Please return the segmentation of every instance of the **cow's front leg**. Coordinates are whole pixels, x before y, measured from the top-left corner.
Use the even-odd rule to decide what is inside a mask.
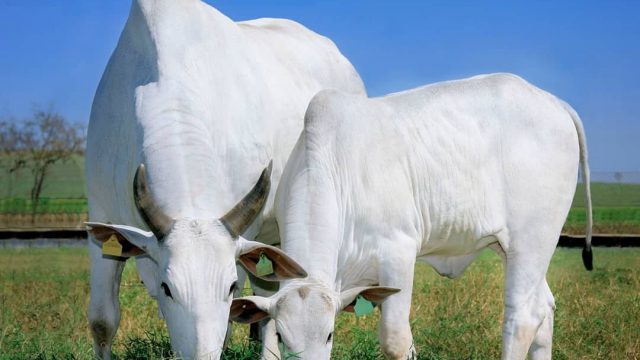
[[[88,315],[89,324],[94,342],[94,349],[96,357],[100,359],[111,359],[111,352],[112,342],[117,330],[120,318],[120,313],[118,296],[121,277],[125,262],[102,257],[101,245],[96,241],[94,236],[89,234],[89,248],[91,260],[91,270],[90,301]]]
[[[381,305],[380,339],[381,349],[387,358],[397,360],[415,359],[417,355],[414,345],[409,320],[415,260],[415,243],[408,239],[402,245],[396,242],[392,250],[385,252],[380,262],[380,285],[401,289],[400,292],[389,297]]]
[[[275,360],[280,359],[281,354],[279,353],[278,342],[276,333],[275,322],[271,319],[265,319],[251,325],[250,332],[250,338],[253,340],[258,340],[262,342],[262,360]],[[265,297],[269,297],[277,292],[280,284],[276,282],[270,282],[262,280],[248,273],[248,275],[254,295]]]

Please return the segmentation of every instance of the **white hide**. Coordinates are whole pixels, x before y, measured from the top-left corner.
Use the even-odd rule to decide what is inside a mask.
[[[292,21],[276,19],[264,19],[235,23],[205,3],[195,0],[134,0],[123,32],[101,80],[94,99],[88,133],[86,156],[86,171],[90,221],[126,225],[140,229],[148,228],[137,212],[133,197],[133,176],[139,164],[145,163],[150,194],[165,214],[176,220],[173,231],[155,256],[145,259],[142,274],[151,294],[158,297],[161,310],[168,324],[173,348],[182,357],[218,357],[222,347],[229,309],[228,289],[236,276],[234,255],[236,246],[216,221],[247,193],[269,161],[273,158],[272,189],[276,187],[286,160],[302,128],[304,112],[311,97],[321,89],[332,88],[363,94],[364,90],[359,76],[331,41]],[[98,357],[110,359],[112,340],[119,323],[118,289],[123,263],[101,257],[99,244],[90,236],[92,267],[89,318],[94,336],[94,348]],[[273,193],[246,236],[271,243],[277,243],[273,212]],[[184,300],[179,309],[159,289],[161,281],[174,284],[173,296]]]
[[[303,359],[328,359],[331,345],[322,340],[332,329],[334,317],[340,308],[336,299],[347,290],[360,286],[378,285],[402,289],[400,293],[388,297],[381,307],[380,339],[383,352],[390,359],[406,359],[415,356],[409,320],[415,259],[427,261],[442,275],[456,278],[487,245],[499,249],[506,259],[505,321],[503,327],[503,359],[523,359],[531,347],[532,359],[550,359],[554,301],[545,279],[545,274],[574,195],[580,160],[587,185],[586,147],[581,122],[571,108],[560,100],[513,75],[495,74],[436,84],[375,99],[333,91],[323,91],[313,99],[306,113],[305,128],[288,162],[277,195],[277,215],[283,250],[308,271],[308,279],[286,281],[270,302],[288,298],[289,304],[269,313],[276,321],[276,329],[286,345],[301,353]],[[309,312],[322,321],[321,325],[305,320]],[[310,288],[311,294],[304,297],[294,294],[302,288]],[[332,304],[323,308],[321,298],[334,299]]]

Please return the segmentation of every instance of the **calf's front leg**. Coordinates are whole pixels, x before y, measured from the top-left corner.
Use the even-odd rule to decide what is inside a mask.
[[[416,359],[417,355],[414,345],[409,321],[415,260],[415,253],[409,249],[415,249],[415,245],[397,244],[392,251],[386,252],[383,259],[380,263],[379,273],[381,286],[400,288],[400,292],[389,297],[382,303],[379,333],[381,348],[387,358],[395,360],[407,360]]]

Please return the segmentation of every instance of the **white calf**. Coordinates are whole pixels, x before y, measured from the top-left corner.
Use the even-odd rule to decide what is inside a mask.
[[[305,128],[286,167],[277,195],[277,213],[283,249],[309,273],[308,279],[286,281],[280,291],[271,298],[247,298],[234,301],[231,317],[245,323],[269,316],[276,320],[275,328],[285,347],[307,359],[329,358],[335,314],[361,296],[374,302],[382,302],[380,330],[381,347],[387,358],[404,359],[415,356],[409,319],[415,259],[426,261],[445,277],[458,277],[484,247],[494,248],[506,261],[503,359],[524,359],[528,351],[532,359],[550,359],[554,303],[545,275],[575,192],[579,162],[584,176],[589,221],[584,254],[585,266],[591,268],[591,207],[585,138],[580,119],[566,103],[513,75],[497,74],[436,84],[380,98],[369,99],[327,90],[317,95],[307,110]],[[391,297],[392,288],[402,289]]]

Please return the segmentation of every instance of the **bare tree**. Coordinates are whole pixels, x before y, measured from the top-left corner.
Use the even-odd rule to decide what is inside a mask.
[[[47,110],[35,110],[32,118],[21,122],[9,121],[0,122],[0,146],[4,159],[10,162],[9,169],[10,173],[23,169],[29,169],[32,174],[32,184],[30,194],[30,199],[32,203],[32,221],[35,216],[45,180],[53,164],[68,161],[73,155],[84,152],[85,134],[83,126],[68,123],[65,118],[52,110]]]

